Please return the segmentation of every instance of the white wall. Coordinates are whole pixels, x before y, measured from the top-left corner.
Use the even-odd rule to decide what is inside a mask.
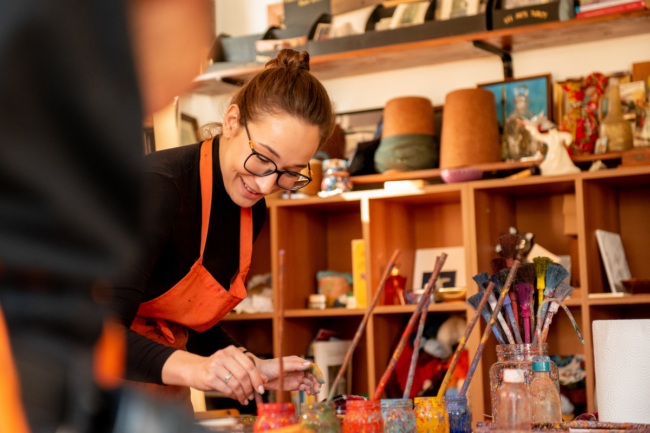
[[[474,87],[479,83],[503,80],[501,59],[494,57],[406,69],[322,81],[335,103],[337,112],[343,112],[382,107],[391,98],[409,95],[417,95],[429,97],[435,105],[444,105],[445,94],[457,89]],[[586,75],[595,71],[606,73],[618,71],[631,70],[633,63],[650,60],[650,34],[525,52],[513,54],[515,77],[521,77],[551,73],[554,80],[561,80],[571,77]],[[266,28],[266,5],[279,0],[216,0],[217,30],[234,36],[263,32]],[[220,116],[220,108],[228,103],[229,97],[210,97],[194,95],[183,99],[181,108],[188,107],[201,124]]]

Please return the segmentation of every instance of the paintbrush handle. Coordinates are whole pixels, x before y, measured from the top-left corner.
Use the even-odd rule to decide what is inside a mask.
[[[534,290],[532,294],[531,292],[531,300],[530,305],[529,303],[531,313],[530,320],[530,331],[531,335],[534,335],[534,330],[536,325],[535,318],[535,295]]]
[[[379,399],[400,357],[427,299],[430,298],[433,288],[441,271],[442,265],[447,258],[447,254],[444,253],[437,259],[435,268],[425,289],[423,296],[420,300],[416,309],[411,316],[406,328],[403,333],[384,373],[381,378],[371,399],[375,401]]]
[[[505,305],[507,315],[510,321],[510,323],[514,332],[515,339],[517,344],[523,344],[523,341],[520,334],[519,329],[516,322],[513,310],[511,305]]]
[[[511,303],[514,314],[517,329],[518,327],[519,329],[519,320],[518,311],[517,296],[515,292],[509,292],[509,295],[511,299]]]
[[[585,344],[585,342],[576,322],[568,307],[563,303],[560,304],[567,314],[575,330],[583,345]]]
[[[515,260],[513,264],[496,306],[493,312],[489,322],[484,332],[474,357],[470,366],[462,388],[460,392],[460,396],[466,396],[466,394],[481,357],[483,351],[491,332],[492,327],[495,323],[497,315],[502,307],[516,273],[519,266],[519,261]]]
[[[506,344],[506,343],[499,330],[497,325],[495,323],[493,327],[493,332],[499,344]],[[489,316],[486,320],[486,323],[489,323]]]
[[[448,386],[458,361],[461,353],[464,349],[465,345],[471,334],[473,329],[478,321],[482,311],[486,304],[490,295],[495,287],[494,283],[490,282],[484,293],[482,298],[474,315],[470,321],[465,331],[464,335],[461,339],[454,354],[444,378],[437,394],[438,398],[442,398],[446,392]],[[407,396],[403,398],[410,398]]]
[[[538,292],[538,301],[539,305],[541,305],[544,299],[544,286],[543,282],[540,288],[540,279],[538,278],[537,288]]]
[[[553,311],[549,311],[549,312],[546,317],[541,336],[539,342],[542,343],[546,341],[552,320],[555,313]]]
[[[498,320],[508,340],[509,344],[515,344],[515,341],[511,331],[505,320],[500,312],[497,315]],[[498,302],[496,307],[495,305],[495,310],[496,310],[498,306]]]
[[[254,391],[255,399],[256,403],[258,406],[262,404],[263,404],[263,400],[261,394],[258,393],[260,392]]]
[[[278,275],[278,310],[280,313],[278,319],[278,331],[280,344],[278,346],[279,377],[277,399],[277,403],[283,403],[284,394],[284,377],[283,354],[282,348],[284,339],[283,331],[284,325],[283,300],[285,265],[285,250],[279,250],[279,269],[280,271]]]
[[[409,399],[411,391],[418,359],[422,336],[430,303],[430,295],[426,300],[421,313],[419,325],[416,334],[411,361],[407,378],[407,383],[403,395],[403,399]]]
[[[391,257],[378,286],[372,303],[366,312],[358,328],[351,344],[345,356],[344,361],[339,370],[330,390],[327,401],[331,401],[351,359],[352,355],[362,336],[368,321],[377,303],[383,292],[386,281],[392,268],[401,252],[401,249],[396,249]]]
[[[523,318],[524,324],[525,340],[525,344],[529,344],[530,342],[530,319],[529,317],[525,317]]]
[[[542,327],[544,323],[542,317],[545,311],[544,306],[550,302],[556,301],[552,298],[547,298],[538,306],[537,317],[537,326],[533,340],[533,344],[536,344],[539,340],[541,336]]]

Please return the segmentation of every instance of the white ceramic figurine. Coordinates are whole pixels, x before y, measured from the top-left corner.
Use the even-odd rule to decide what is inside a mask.
[[[566,146],[570,145],[572,141],[572,137],[571,133],[559,131],[554,123],[548,120],[543,112],[529,120],[520,120],[521,124],[527,129],[535,140],[545,143],[549,147],[544,161],[539,166],[542,175],[554,175],[579,173],[580,169],[575,166],[568,153]],[[543,134],[540,130],[545,131]]]

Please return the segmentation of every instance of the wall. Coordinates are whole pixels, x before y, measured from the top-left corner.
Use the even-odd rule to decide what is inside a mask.
[[[417,95],[429,97],[435,105],[444,105],[445,94],[457,89],[474,87],[479,83],[499,81],[503,78],[501,60],[495,57],[363,75],[323,81],[335,104],[337,113],[382,107],[386,101],[394,97],[410,95]],[[631,70],[633,63],[650,60],[650,34],[598,42],[578,44],[513,54],[515,77],[522,77],[550,73],[555,81],[599,71],[604,73]],[[278,0],[216,0],[217,30],[234,36],[262,32],[266,29],[266,5]],[[193,95],[183,98],[181,109],[192,109],[189,113],[197,117],[200,124],[220,117],[221,107],[227,105],[229,99],[225,97],[208,97],[200,95]]]

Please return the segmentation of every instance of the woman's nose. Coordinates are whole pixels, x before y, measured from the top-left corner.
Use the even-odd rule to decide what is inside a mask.
[[[263,195],[268,195],[274,192],[279,188],[276,183],[276,180],[278,175],[277,173],[268,176],[260,177],[255,178],[258,189]]]

